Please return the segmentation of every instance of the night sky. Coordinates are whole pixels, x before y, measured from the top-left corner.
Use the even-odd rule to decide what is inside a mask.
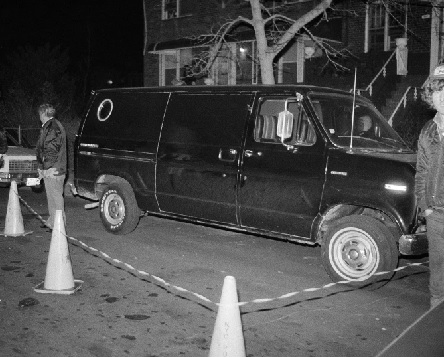
[[[62,49],[67,49],[73,64],[85,58],[90,53],[91,62],[94,68],[108,67],[121,71],[133,71],[142,72],[143,29],[143,5],[142,0],[129,0],[123,1],[111,0],[0,0],[0,60],[9,53],[19,46],[29,45],[35,47],[49,43],[53,46],[61,45]]]

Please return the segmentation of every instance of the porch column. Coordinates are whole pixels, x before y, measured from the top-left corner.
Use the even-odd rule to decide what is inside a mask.
[[[441,33],[443,26],[442,22],[443,20],[443,10],[441,6],[444,5],[444,0],[434,0],[433,4],[431,16],[431,36],[430,59],[430,71],[432,71],[438,64],[442,58],[443,54],[443,48],[442,43],[443,39]]]

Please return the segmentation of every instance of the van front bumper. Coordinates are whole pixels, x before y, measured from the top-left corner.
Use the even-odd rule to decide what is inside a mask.
[[[426,232],[422,232],[418,233],[405,235],[402,235],[399,240],[399,252],[403,255],[420,255],[428,253],[428,244]]]

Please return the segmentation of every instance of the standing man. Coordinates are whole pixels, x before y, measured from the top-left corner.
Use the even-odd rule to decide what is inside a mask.
[[[39,106],[38,111],[42,125],[39,138],[37,143],[36,152],[39,169],[39,176],[44,179],[46,193],[48,205],[49,216],[45,224],[51,231],[54,225],[55,211],[60,209],[63,213],[63,218],[65,219],[63,191],[64,193],[64,182],[66,177],[67,165],[67,152],[66,133],[61,123],[55,118],[56,112],[55,108],[49,104],[43,104]]]
[[[415,181],[415,192],[421,215],[427,218],[427,234],[429,249],[430,280],[429,285],[431,296],[431,307],[438,305],[444,298],[444,63],[435,68],[426,83],[422,95],[423,100],[437,111],[435,117],[424,125],[418,140],[417,169]]]

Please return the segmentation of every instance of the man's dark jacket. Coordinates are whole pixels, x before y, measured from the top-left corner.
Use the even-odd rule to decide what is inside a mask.
[[[427,208],[437,207],[444,208],[444,137],[440,138],[437,124],[433,118],[425,124],[420,134],[418,141],[418,147],[416,171],[415,184],[415,192],[418,203],[418,207],[423,211]]]
[[[46,170],[50,168],[55,168],[58,172],[54,175],[61,175],[66,174],[67,166],[67,152],[66,133],[61,123],[56,118],[51,118],[42,127],[36,148],[36,153],[39,169]]]

